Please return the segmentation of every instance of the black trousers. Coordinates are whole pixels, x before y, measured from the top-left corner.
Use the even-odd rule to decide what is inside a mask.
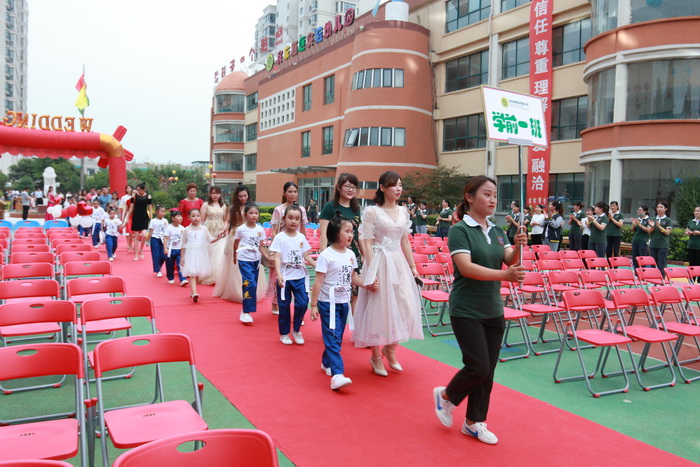
[[[617,236],[607,236],[606,256],[607,258],[614,257],[619,257],[620,253],[621,237]]]
[[[473,422],[482,422],[486,420],[489,407],[496,365],[498,361],[505,326],[504,317],[488,319],[479,319],[451,316],[452,326],[462,353],[464,366],[452,379],[446,389],[447,398],[454,404],[458,405],[468,396],[466,417]]]
[[[580,234],[569,234],[569,249],[574,251],[578,251],[582,249],[582,235]]]
[[[687,250],[688,256],[689,266],[700,266],[700,250],[689,249]],[[699,282],[700,278],[696,278],[694,282]]]
[[[22,219],[27,221],[30,208],[30,206],[28,205],[22,205]]]

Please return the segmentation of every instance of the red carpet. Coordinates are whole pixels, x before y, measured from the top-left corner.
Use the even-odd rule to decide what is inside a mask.
[[[688,461],[535,399],[499,385],[495,387],[488,424],[501,441],[495,446],[485,445],[460,433],[465,407],[456,408],[454,428],[444,428],[436,418],[431,401],[433,387],[446,384],[455,372],[454,368],[408,350],[399,348],[399,358],[405,369],[403,375],[392,371],[386,379],[370,372],[369,349],[354,349],[348,342],[343,350],[347,374],[354,383],[339,392],[329,390],[330,379],[319,368],[322,349],[320,325],[307,319],[303,330],[307,343],[303,346],[284,346],[278,340],[276,317],[271,314],[268,301],[260,304],[253,327],[244,326],[238,320],[240,305],[210,297],[213,287],[200,287],[200,302],[194,306],[189,298],[189,291],[152,275],[150,258],[137,262],[121,251],[120,257],[114,264],[115,273],[126,277],[129,295],[148,295],[155,300],[158,326],[163,332],[185,332],[194,340],[198,368],[256,427],[269,433],[289,459],[299,466],[356,465],[396,466],[401,465],[533,465],[694,465]]]

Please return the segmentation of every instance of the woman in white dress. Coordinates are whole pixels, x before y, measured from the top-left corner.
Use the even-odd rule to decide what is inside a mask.
[[[231,197],[231,201],[226,211],[222,232],[215,231],[220,237],[227,236],[224,253],[220,258],[219,276],[214,289],[213,296],[238,303],[242,303],[242,280],[238,266],[233,261],[233,253],[234,237],[237,227],[243,224],[243,210],[246,204],[252,201],[248,189],[245,185],[238,185]],[[267,285],[264,268],[260,267],[259,271],[257,289],[257,301],[264,299]]]
[[[222,199],[221,189],[216,186],[212,186],[209,191],[209,195],[207,201],[201,206],[202,221],[212,235],[216,235],[223,231],[224,227],[224,218],[226,211],[226,206]],[[207,285],[212,285],[218,282],[223,264],[222,259],[224,256],[227,242],[220,241],[209,245],[209,254],[212,271],[211,275],[205,277],[200,280],[200,284]]]
[[[399,207],[397,203],[402,194],[402,181],[397,173],[389,171],[382,174],[379,179],[379,186],[374,199],[375,205],[365,209],[359,229],[359,233],[365,255],[362,277],[365,285],[376,283],[379,291],[369,292],[364,288],[360,289],[354,316],[355,326],[353,341],[356,347],[372,347],[371,363],[373,372],[381,376],[388,376],[382,360],[382,355],[386,357],[391,368],[397,371],[403,371],[395,355],[397,343],[415,339],[424,339],[420,314],[420,298],[414,278],[418,277],[408,236],[411,223],[409,212],[405,207]]]

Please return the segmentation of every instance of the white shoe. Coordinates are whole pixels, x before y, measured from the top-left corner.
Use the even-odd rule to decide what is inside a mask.
[[[448,427],[452,426],[453,422],[453,418],[452,413],[455,407],[453,403],[447,400],[443,399],[442,392],[447,388],[443,387],[436,387],[433,391],[435,412],[437,416],[443,425]]]
[[[156,275],[157,278],[159,278],[163,277],[162,272],[158,272]]]
[[[107,260],[110,261],[114,261],[114,259],[115,258],[111,257]]]
[[[346,377],[342,374],[332,376],[330,387],[333,391],[349,385],[353,383],[350,378]]]
[[[298,345],[304,345],[305,341],[303,337],[301,332],[296,332],[292,331],[292,335],[294,339],[294,342]]]
[[[498,438],[491,432],[487,428],[486,423],[481,422],[477,422],[472,425],[468,425],[465,419],[462,429],[462,433],[466,435],[471,436],[476,438],[483,443],[492,445],[497,444]]]
[[[292,345],[293,342],[289,336],[290,335],[283,335],[280,337],[280,341],[285,345]]]
[[[113,253],[113,256],[111,257],[116,258],[116,253]]]
[[[253,322],[253,317],[248,313],[241,312],[240,318],[239,319],[242,323],[247,324],[252,324]]]
[[[275,309],[271,310],[271,313],[274,315],[279,315],[279,310],[273,310]]]
[[[168,283],[170,284],[174,284],[175,283],[174,280],[169,280]]]
[[[327,376],[332,376],[332,373],[330,368],[326,367],[322,364],[321,365],[321,370],[325,372]]]
[[[180,286],[183,287],[187,286],[190,283],[186,280],[185,280],[181,282],[180,281]]]

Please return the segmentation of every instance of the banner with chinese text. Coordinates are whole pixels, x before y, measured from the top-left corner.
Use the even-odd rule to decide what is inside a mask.
[[[543,103],[544,115],[545,122],[544,127],[548,130],[551,126],[552,63],[552,32],[553,0],[533,0],[531,4],[530,21],[530,93],[541,98]],[[550,166],[550,146],[544,147],[531,147],[528,151],[526,198],[526,205],[546,203],[548,196],[548,190]]]

